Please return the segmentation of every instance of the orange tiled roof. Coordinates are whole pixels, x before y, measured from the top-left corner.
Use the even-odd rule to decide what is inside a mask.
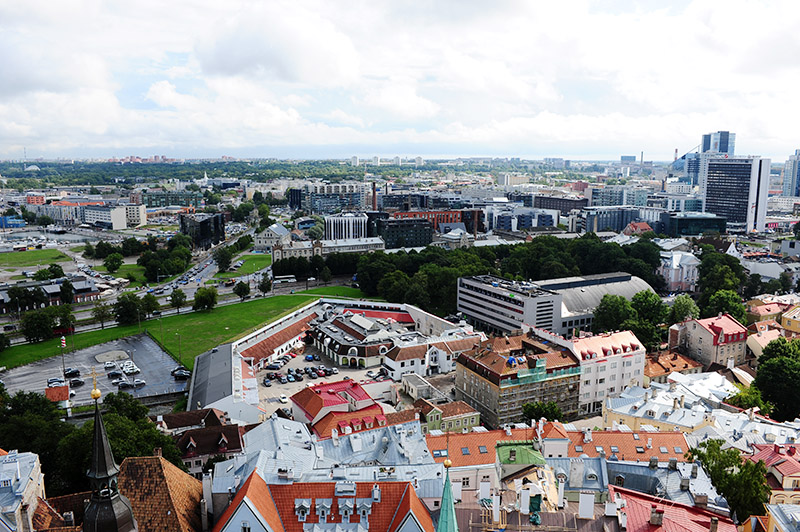
[[[184,472],[160,456],[127,457],[120,466],[119,491],[130,500],[134,514],[141,532],[166,530],[184,532],[193,532],[201,529],[200,501],[203,497],[202,482]]]
[[[284,530],[284,528],[275,503],[264,480],[254,471],[238,491],[228,507],[217,522],[213,529],[213,532],[219,532],[226,526],[236,510],[242,503],[243,499],[246,497],[249,503],[253,505],[255,511],[257,512],[265,519],[272,530],[277,531]]]
[[[8,454],[5,450],[1,449],[0,450],[0,456],[3,456]]]
[[[301,408],[306,414],[309,421],[315,418],[323,408],[332,407],[339,405],[349,405],[349,401],[343,395],[349,395],[357,401],[368,400],[372,399],[359,383],[351,380],[344,380],[330,383],[324,383],[309,387],[304,388],[298,392],[291,396],[291,400]]]
[[[763,320],[753,323],[748,326],[748,332],[752,333],[763,332],[774,329],[783,330],[784,328],[780,323],[773,319]]]
[[[385,416],[387,425],[393,425],[400,424],[416,420],[420,410],[416,408],[412,408],[396,412],[388,413]]]
[[[451,417],[478,413],[475,409],[462,400],[438,405],[437,408],[442,411],[443,419]]]
[[[271,356],[276,348],[286,343],[294,337],[298,337],[310,328],[308,324],[315,316],[310,315],[288,326],[256,344],[246,349],[241,353],[244,358],[252,357],[256,363]]]
[[[69,387],[65,385],[66,386],[50,387],[45,390],[45,396],[53,402],[60,402],[69,400]]]
[[[525,440],[532,439],[535,434],[535,429],[512,429],[509,437],[504,430],[495,430],[483,432],[456,433],[452,432],[447,435],[435,436],[427,435],[426,440],[430,452],[445,450],[448,448],[448,437],[449,439],[449,457],[454,467],[460,467],[491,464],[495,464],[495,446],[498,441],[517,440]],[[442,464],[448,455],[439,456],[437,452],[434,460]],[[468,454],[464,454],[463,449],[467,448]]]
[[[544,425],[542,432],[542,437],[546,439],[548,438],[559,439],[564,439],[568,438],[568,433],[562,424],[558,422],[551,422]]]
[[[614,453],[620,460],[634,460],[658,456],[660,461],[667,461],[671,458],[675,458],[680,462],[688,461],[683,455],[689,448],[685,435],[681,432],[635,432],[606,430],[608,431],[593,431],[591,435],[592,441],[584,443],[584,434],[580,432],[569,432],[570,443],[568,449],[568,456],[575,457],[585,454],[590,457],[595,457],[600,455],[598,448],[602,448],[608,458]],[[644,453],[639,453],[637,447],[644,449]],[[651,448],[647,449],[649,440]]]
[[[701,369],[702,364],[688,357],[682,355],[676,352],[662,352],[655,356],[647,356],[644,373],[646,377],[654,378],[667,375],[673,372],[680,372],[700,367]]]
[[[343,426],[349,426],[352,432],[360,432],[374,428],[378,425],[374,421],[374,417],[383,413],[382,408],[376,403],[365,408],[352,412],[331,412],[327,414],[312,426],[313,431],[318,435],[320,439],[330,438],[333,429],[337,429],[340,435],[344,434]],[[368,427],[365,418],[370,419],[372,427]]]

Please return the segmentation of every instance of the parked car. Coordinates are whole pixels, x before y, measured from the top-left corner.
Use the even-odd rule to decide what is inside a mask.
[[[191,373],[188,371],[178,371],[173,374],[174,379],[179,381],[182,380],[187,380],[191,378]]]
[[[146,385],[146,381],[143,379],[135,379],[133,382],[134,389],[135,388],[142,387]]]
[[[290,382],[295,382],[295,380],[294,376],[290,374],[290,375],[287,376],[287,381]]]
[[[115,362],[111,361],[108,361],[104,363],[104,369],[108,370],[111,369],[116,369],[117,366]]]
[[[49,385],[55,383],[59,383],[63,385],[65,381],[64,380],[63,378],[59,377],[53,377],[55,378],[50,378],[47,380],[47,384]]]
[[[291,352],[288,354],[292,357],[290,358],[296,358],[298,354]]]
[[[268,365],[267,364],[266,369],[271,370],[275,370],[280,369],[281,366],[278,364],[272,363]]]
[[[344,375],[343,380],[348,381],[346,380],[351,380],[351,377],[347,376],[345,376]]]
[[[339,372],[339,370],[335,367],[330,370],[332,374],[338,374]]]
[[[187,368],[181,365],[180,365],[171,370],[171,374],[174,375],[176,372],[181,371],[189,371]]]
[[[370,370],[368,370],[365,375],[370,378],[372,378],[376,377],[376,375],[374,371]]]
[[[123,368],[123,372],[127,375],[132,375],[140,373],[140,369],[136,366],[125,366],[127,367]]]
[[[310,354],[306,355],[305,356],[305,361],[312,362],[314,359],[314,357]]]
[[[268,379],[265,378],[263,382],[263,385],[266,387],[270,387],[272,386],[272,382]]]
[[[320,355],[314,354],[312,358],[316,361],[320,361],[322,359],[318,356]]]
[[[301,374],[300,373],[296,373],[294,376],[295,381],[298,382],[302,382],[303,380],[303,378]]]
[[[79,377],[81,373],[79,369],[69,367],[71,368],[66,368],[64,372],[64,376],[68,378],[73,377]]]
[[[319,375],[315,372],[312,371],[309,375],[309,378],[314,379],[320,378],[319,377]]]
[[[113,370],[109,372],[108,371],[107,377],[114,379],[115,378],[119,378],[123,376],[123,375],[122,371],[118,370]]]
[[[280,383],[283,384],[287,384],[288,382],[287,378],[285,377],[281,377],[280,379]]]
[[[118,389],[124,389],[133,388],[133,383],[129,381],[124,379],[120,379],[117,383]]]
[[[279,397],[279,401],[284,404],[288,403],[288,398],[285,394],[281,394]]]
[[[48,383],[48,388],[59,387],[64,386],[67,384],[63,381],[55,381],[57,382]]]
[[[80,378],[72,378],[70,381],[70,386],[74,387],[78,387],[84,385],[84,380]]]

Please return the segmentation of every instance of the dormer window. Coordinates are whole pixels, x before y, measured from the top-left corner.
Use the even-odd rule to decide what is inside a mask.
[[[305,522],[307,516],[311,508],[311,499],[295,499],[295,513],[298,517],[298,521]]]
[[[7,479],[3,479],[5,480],[0,481],[0,487],[7,488],[7,487],[11,487],[11,481]]]

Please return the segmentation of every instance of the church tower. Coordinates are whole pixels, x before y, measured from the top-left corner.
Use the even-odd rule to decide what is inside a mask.
[[[101,393],[96,387],[96,373],[92,370],[93,382],[94,386],[91,395],[95,402],[95,408],[93,442],[93,448],[90,468],[87,473],[90,483],[92,494],[84,515],[83,532],[139,532],[133,513],[130,501],[118,492],[118,480],[119,468],[114,460],[98,404]]]

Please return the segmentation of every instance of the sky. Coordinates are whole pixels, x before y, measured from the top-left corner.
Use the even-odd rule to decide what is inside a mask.
[[[667,161],[698,146],[702,134],[723,129],[736,132],[736,153],[768,156],[780,162],[800,147],[800,60],[800,5],[795,1],[518,1],[412,1],[148,0],[29,0],[0,2],[0,159],[65,157],[70,158],[124,156],[330,158],[365,157],[508,156],[606,160],[643,153],[646,160]]]

